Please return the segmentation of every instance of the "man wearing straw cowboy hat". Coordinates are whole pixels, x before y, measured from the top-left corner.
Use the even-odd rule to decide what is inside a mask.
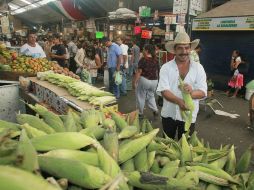
[[[178,130],[178,138],[179,140],[184,132],[185,132],[184,127],[185,122],[181,115],[181,110],[188,110],[182,96],[182,92],[179,88],[179,77],[184,81],[184,91],[190,94],[193,100],[194,106],[194,110],[192,114],[192,120],[190,128],[190,135],[194,132],[196,119],[199,108],[199,99],[205,98],[207,91],[206,74],[202,65],[196,63],[190,59],[190,52],[199,44],[199,40],[190,41],[190,38],[186,32],[179,32],[174,41],[166,42],[165,48],[171,53],[175,54],[175,59],[164,64],[160,70],[160,74],[159,83],[157,89],[158,94],[162,95],[163,99],[163,106],[161,112],[162,121],[163,129],[167,135],[171,138],[175,138],[176,132]]]

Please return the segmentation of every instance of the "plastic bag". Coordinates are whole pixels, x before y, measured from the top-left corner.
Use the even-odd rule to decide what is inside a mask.
[[[247,82],[246,88],[249,89],[254,89],[254,80],[250,81],[248,84]]]
[[[89,71],[85,69],[83,69],[81,73],[81,80],[84,82],[86,82],[90,84],[92,83],[91,80],[91,76]]]
[[[116,71],[114,75],[115,80],[115,84],[118,85],[120,85],[122,82],[122,76],[120,72],[121,71]]]

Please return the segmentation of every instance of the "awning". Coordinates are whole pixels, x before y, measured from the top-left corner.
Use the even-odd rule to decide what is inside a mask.
[[[199,16],[195,18],[204,18],[229,17],[248,16],[254,15],[254,9],[253,11],[254,4],[254,0],[232,0],[228,2],[207,12],[199,15]]]

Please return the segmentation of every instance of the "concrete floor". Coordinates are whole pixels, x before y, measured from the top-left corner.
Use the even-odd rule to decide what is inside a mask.
[[[212,106],[216,109],[225,111],[231,113],[239,114],[240,116],[238,118],[234,119],[224,116],[217,115],[208,107],[203,106],[205,105],[200,105],[200,110],[197,119],[196,125],[196,129],[198,133],[198,138],[204,138],[205,142],[209,142],[211,147],[216,148],[221,147],[219,145],[234,144],[236,148],[236,154],[238,158],[244,152],[246,148],[254,142],[254,132],[248,128],[249,120],[248,111],[249,113],[249,101],[245,100],[242,98],[230,98],[224,95],[222,91],[215,91],[213,98],[217,99],[223,106],[225,108],[221,108],[217,103]],[[119,110],[124,113],[127,113],[135,110],[135,98],[134,91],[129,91],[127,96],[120,98],[119,103]],[[153,118],[150,110],[145,108],[145,116],[151,119]],[[161,120],[159,119],[153,122],[153,126],[161,128]],[[254,168],[252,165],[251,169],[253,170]]]

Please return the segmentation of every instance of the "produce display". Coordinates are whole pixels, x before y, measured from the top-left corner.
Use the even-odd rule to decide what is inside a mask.
[[[77,97],[77,99],[84,101],[86,101],[93,105],[99,106],[100,105],[104,105],[108,104],[113,103],[116,101],[115,97],[109,92],[102,90],[87,83],[74,79],[70,77],[59,74],[51,73],[45,73],[45,74],[41,79],[49,81],[51,83],[58,85],[58,86],[66,88],[71,95]]]
[[[254,190],[254,172],[247,171],[251,160],[252,149],[248,148],[237,162],[235,155],[234,146],[226,145],[218,149],[214,149],[199,139],[195,133],[188,138],[184,134],[179,142],[167,137],[162,138],[158,133],[159,129],[153,127],[147,119],[140,121],[137,114],[120,115],[113,111],[108,109],[109,115],[99,110],[92,110],[84,111],[79,115],[71,111],[64,115],[56,115],[39,104],[28,106],[36,112],[38,116],[32,116],[25,114],[17,114],[18,124],[0,120],[0,189],[11,190],[21,189],[26,190],[37,189],[58,190],[63,189],[67,190],[80,189],[122,189],[126,190],[135,188],[149,190],[188,190],[201,189],[208,190],[219,189]]]
[[[34,58],[27,56],[21,55],[23,56],[17,56],[17,54],[15,51],[11,51],[5,48],[0,46],[0,71],[11,71],[21,73],[26,73],[37,74],[38,72],[42,72],[51,70],[57,73],[72,77],[73,78],[80,79],[80,77],[72,72],[67,68],[64,68],[60,66],[54,61],[50,61],[45,58]]]

